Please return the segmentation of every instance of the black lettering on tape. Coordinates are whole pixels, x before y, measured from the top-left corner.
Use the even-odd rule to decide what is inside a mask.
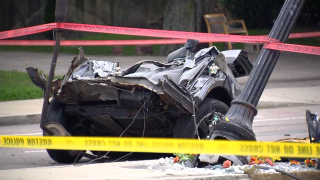
[[[320,147],[316,147],[316,155],[320,155]]]
[[[13,31],[13,36],[17,36],[22,35],[22,30],[17,30]]]
[[[268,152],[274,154],[280,154],[281,153],[280,148],[280,146],[278,145],[269,145],[267,146],[268,148]]]
[[[242,38],[241,41],[242,42],[246,42],[250,43],[257,42],[261,42],[261,38],[259,37],[240,37]]]
[[[101,140],[84,140],[85,142],[85,146],[96,147],[101,146],[105,146],[105,141]]]
[[[132,147],[132,142],[130,141],[124,141],[124,146],[127,147]]]
[[[66,142],[65,140],[66,144],[73,144],[72,140],[66,140]]]
[[[293,48],[295,47],[292,47],[292,45],[281,44],[277,44],[275,48],[278,50],[291,50]]]
[[[87,30],[94,30],[94,27],[89,25],[84,25],[84,29]]]
[[[294,46],[293,49],[293,50],[297,52],[301,52],[302,48],[303,47],[298,46]]]
[[[185,148],[198,150],[202,150],[203,148],[203,144],[199,143],[178,143],[178,148],[185,149]]]
[[[147,142],[141,142],[137,141],[136,144],[136,146],[141,147],[149,147],[149,143]]]
[[[43,139],[43,145],[46,146],[48,145],[48,141],[45,139]]]
[[[0,38],[6,38],[8,36],[8,32],[4,32],[0,33]]]
[[[120,141],[112,140],[114,141],[109,140],[108,143],[109,141],[109,146],[118,147],[120,147],[121,143],[120,145]]]
[[[52,143],[51,139],[35,138],[27,138],[27,146],[51,146],[52,144]]]
[[[50,24],[45,26],[47,27],[45,28],[51,28],[49,29],[54,28],[57,26]]]
[[[170,148],[174,147],[173,143],[167,142],[153,142],[152,146],[155,148]]]
[[[124,29],[124,32],[128,34],[140,34],[140,30],[136,29]],[[121,30],[118,28],[113,28],[113,32],[118,32]]]
[[[184,33],[184,37],[189,38],[190,36],[190,34],[188,33]]]
[[[69,29],[82,29],[83,28],[82,25],[72,24],[64,24],[64,28]]]
[[[261,145],[240,145],[240,150],[241,152],[254,153],[263,153],[263,146]]]
[[[284,153],[287,154],[294,154],[294,150],[293,146],[284,146]]]
[[[24,141],[23,138],[4,138],[4,146],[19,146],[23,145],[22,146],[24,145]]]
[[[24,29],[24,34],[28,34],[30,31],[30,29],[28,28],[26,29]]]
[[[302,52],[309,52],[310,48],[308,47],[303,47],[302,50]]]
[[[313,47],[312,46],[311,51],[310,53],[315,54],[316,54],[320,55],[320,48]]]
[[[312,155],[313,154],[312,149],[312,147],[310,146],[298,146],[298,154],[305,155]]]

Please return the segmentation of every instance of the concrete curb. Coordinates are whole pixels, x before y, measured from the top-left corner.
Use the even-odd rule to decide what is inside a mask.
[[[20,125],[33,124],[40,124],[41,114],[27,114],[29,115],[25,115],[9,116],[1,116],[0,119],[0,126]]]
[[[69,166],[71,165],[63,166],[44,167],[36,168],[14,169],[4,170],[0,170],[1,175],[0,179],[25,179],[23,180],[40,179],[52,180],[59,179],[78,179],[82,180],[89,179],[111,179],[124,180],[131,179],[129,180],[148,179],[160,179],[183,180],[249,180],[248,174],[207,174],[204,172],[199,172],[195,169],[188,168],[178,169],[172,167],[160,166],[156,167],[154,165],[152,169],[148,169],[148,163],[157,162],[154,160],[147,160],[145,161],[132,161],[124,162],[106,163],[92,164],[80,166]]]
[[[5,116],[0,116],[0,126],[9,126],[20,125],[35,124],[40,124],[41,114],[27,114],[25,115]],[[273,108],[284,107],[306,106],[314,105],[318,105],[319,104],[303,103],[297,103],[291,102],[293,103],[281,102],[274,102],[262,101],[257,105],[257,109]]]
[[[249,174],[250,179],[255,180],[267,180],[271,179],[282,180],[294,179],[286,175],[279,173],[258,173],[250,175]],[[306,171],[294,172],[290,172],[290,174],[292,174],[302,179],[315,180],[317,180],[320,176],[320,171],[315,170],[313,171]]]
[[[260,101],[257,106],[257,109],[275,108],[284,107],[292,107],[301,106],[305,106],[320,105],[317,103],[304,103],[288,102],[290,103],[286,102],[278,102],[264,101]]]

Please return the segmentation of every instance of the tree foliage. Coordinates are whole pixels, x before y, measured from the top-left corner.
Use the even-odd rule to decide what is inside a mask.
[[[45,4],[44,15],[43,20],[44,24],[49,23],[55,22],[55,8],[56,0],[46,0]],[[48,31],[44,32],[44,34],[45,38],[51,40],[53,39],[53,35],[52,31]]]
[[[273,24],[279,13],[283,4],[284,4],[285,0],[268,0],[264,1],[250,0],[241,1],[237,0],[223,0],[224,5],[231,13],[235,19],[244,19],[248,28],[270,28]],[[320,0],[306,0],[306,2],[297,21],[296,26],[311,26],[316,25],[320,21],[319,17],[320,17]]]

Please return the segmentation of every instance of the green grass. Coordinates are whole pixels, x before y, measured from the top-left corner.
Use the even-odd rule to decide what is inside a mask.
[[[18,100],[31,99],[42,98],[43,96],[43,91],[35,85],[32,82],[29,77],[28,73],[24,72],[19,72],[15,70],[11,71],[4,71],[0,70],[0,101]],[[60,77],[54,77],[57,78],[62,78]]]
[[[126,40],[149,39],[158,39],[153,37],[136,36],[126,35],[110,34],[96,33],[85,33],[85,36],[76,39],[80,40]],[[53,53],[53,46],[0,46],[0,51],[23,51],[38,52],[42,52]],[[112,55],[112,46],[84,46],[85,54],[92,55],[96,54],[99,55]],[[315,38],[311,38],[289,39],[286,43],[314,46],[320,46],[320,36]],[[60,49],[60,53],[78,54],[78,46],[62,46]],[[271,29],[252,29],[248,31],[249,35],[268,35]],[[136,55],[133,44],[132,46],[123,46],[123,55]],[[292,33],[301,32],[308,32],[319,31],[319,28],[295,28]],[[159,55],[161,45],[153,45],[153,49],[154,55]],[[243,43],[234,43],[234,49],[243,49]],[[223,50],[223,43],[213,43],[219,50]]]
[[[76,39],[79,40],[129,40],[150,39],[160,39],[153,37],[135,36],[123,35],[113,34],[91,33],[86,33],[89,35],[79,38]],[[53,46],[0,46],[0,51],[20,51],[39,52],[52,53],[53,51]],[[85,54],[92,55],[96,54],[99,55],[112,55],[112,46],[83,46]],[[78,46],[61,46],[60,49],[60,53],[74,54],[78,54]],[[126,46],[123,46],[123,55],[136,55],[134,47],[136,46],[130,45]],[[161,45],[153,45],[152,44],[153,48],[154,55],[158,55],[160,50]]]

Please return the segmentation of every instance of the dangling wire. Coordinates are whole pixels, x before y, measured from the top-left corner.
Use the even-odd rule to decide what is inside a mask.
[[[190,97],[190,98],[192,102],[193,112],[192,116],[194,121],[195,131],[198,138],[199,141],[200,139],[199,133],[198,129],[198,126],[196,121],[195,110],[195,102],[193,100],[192,94],[190,92],[186,87],[182,86],[179,86],[182,88],[187,92]]]
[[[154,85],[147,100],[143,103],[141,107],[136,114],[133,120],[132,121],[127,127],[120,135],[119,138],[121,138],[124,133],[128,130],[135,121],[136,118],[139,113],[142,109],[143,107],[145,110],[145,105],[148,103],[149,106],[149,101],[154,88],[157,85]],[[107,157],[107,156],[110,152],[109,150],[107,153],[102,156],[92,160],[87,163],[88,164],[92,163],[93,162]],[[129,153],[115,160],[114,162],[119,160],[132,154],[134,153],[132,152]],[[145,127],[146,120],[145,115],[144,113],[144,125],[142,138],[144,137],[145,129],[146,125]],[[79,156],[80,152],[78,155]],[[120,90],[122,90],[121,88]],[[130,92],[129,90],[128,92]],[[147,110],[148,112],[148,109]]]

